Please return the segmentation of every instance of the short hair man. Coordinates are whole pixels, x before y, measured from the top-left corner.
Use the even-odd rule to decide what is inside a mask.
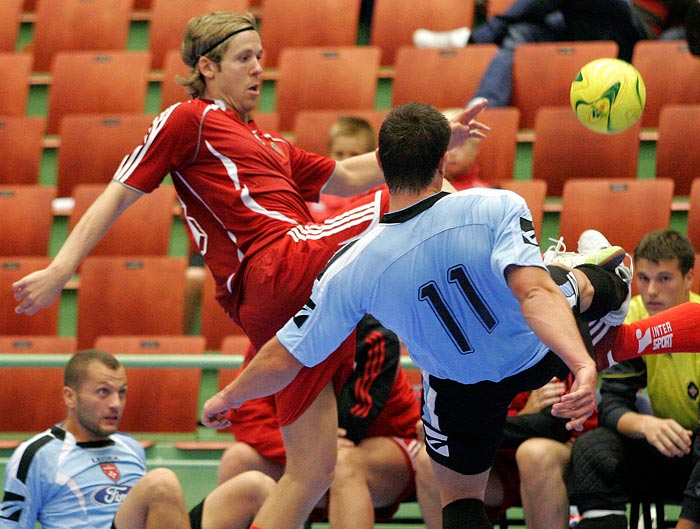
[[[431,106],[413,103],[392,109],[380,130],[378,156],[390,193],[390,211],[377,228],[336,254],[317,281],[310,300],[259,353],[237,379],[205,404],[203,419],[210,427],[226,425],[222,413],[246,400],[279,390],[293,380],[303,365],[314,365],[326,358],[351,331],[364,313],[371,313],[404,340],[414,362],[424,371],[423,412],[428,452],[433,460],[443,505],[443,527],[491,527],[484,510],[483,497],[489,468],[497,451],[510,401],[519,391],[535,389],[556,375],[565,376],[568,367],[576,377],[572,389],[553,408],[553,413],[568,418],[567,428],[578,429],[594,410],[597,376],[594,362],[588,354],[567,300],[546,271],[534,233],[531,215],[523,199],[505,190],[475,189],[451,194],[441,192],[444,174],[445,153],[450,142],[450,128],[445,117]]]
[[[684,498],[677,528],[688,529],[700,527],[700,469],[692,448],[700,429],[697,396],[700,385],[700,359],[698,355],[681,353],[634,357],[613,366],[602,374],[599,428],[582,435],[573,446],[571,499],[583,515],[579,527],[589,529],[601,528],[614,529],[627,527],[626,506],[630,493],[637,492]],[[666,314],[693,314],[692,309],[700,300],[700,296],[690,290],[693,280],[694,250],[688,238],[674,230],[653,230],[643,237],[634,252],[635,275],[640,294],[632,299],[626,322],[636,322],[648,316],[661,320],[658,325],[635,333],[639,352],[650,350],[673,353],[692,350],[683,348],[691,340],[683,340],[680,335],[689,332],[697,338],[697,315],[679,327],[672,320],[664,321]],[[636,405],[636,394],[646,387],[654,415],[640,413]]]
[[[0,509],[0,528],[5,529],[34,529],[36,521],[46,529],[64,527],[75,529],[144,529],[157,521],[158,526],[176,529],[197,529],[204,526],[210,529],[245,529],[275,483],[259,471],[243,474],[218,487],[187,515],[182,488],[176,475],[168,469],[159,468],[146,473],[145,451],[134,438],[117,430],[126,401],[127,385],[125,369],[113,355],[97,350],[76,352],[65,367],[63,394],[67,412],[64,421],[22,443],[14,452],[6,468],[4,497]]]

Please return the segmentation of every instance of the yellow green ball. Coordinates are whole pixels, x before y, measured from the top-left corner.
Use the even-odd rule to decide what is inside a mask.
[[[641,116],[646,102],[646,87],[638,70],[628,62],[613,58],[601,58],[590,62],[582,67],[571,84],[570,97],[572,108],[580,122],[587,128],[597,133],[610,134],[619,133],[634,125]]]

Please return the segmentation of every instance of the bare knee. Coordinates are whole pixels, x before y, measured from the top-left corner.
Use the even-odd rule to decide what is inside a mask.
[[[280,481],[284,480],[304,484],[309,496],[317,496],[320,498],[330,487],[334,481],[336,460],[335,454],[327,456],[319,455],[314,462],[293,460],[288,454],[287,463],[283,477]]]
[[[276,483],[275,480],[261,472],[254,470],[241,473],[232,480],[236,482],[235,487],[231,488],[232,494],[231,500],[236,499],[236,502],[244,502],[257,510],[272,491]]]
[[[223,483],[233,477],[251,470],[257,470],[275,479],[279,479],[282,471],[281,467],[265,459],[251,446],[242,442],[237,442],[227,449],[222,456],[217,474],[219,484]]]
[[[165,468],[156,468],[146,473],[144,477],[137,484],[132,492],[138,491],[148,500],[144,503],[148,505],[168,503],[175,504],[184,500],[184,492],[177,476],[172,470]]]
[[[338,456],[335,465],[333,483],[342,483],[348,481],[355,481],[359,479],[365,479],[365,461],[361,449],[357,447],[351,448],[343,448],[338,451]]]
[[[523,479],[529,478],[536,478],[540,476],[562,475],[570,458],[570,446],[560,442],[552,440],[535,438],[536,439],[530,439],[522,443],[516,452],[516,460],[519,471]]]

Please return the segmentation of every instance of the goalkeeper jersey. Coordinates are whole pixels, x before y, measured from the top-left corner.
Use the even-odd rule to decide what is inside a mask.
[[[36,521],[40,523],[43,529],[109,529],[117,510],[128,492],[146,472],[145,453],[140,444],[132,437],[122,433],[112,434],[108,440],[96,442],[77,442],[74,436],[58,425],[23,442],[15,451],[6,466],[3,501],[0,505],[0,529],[34,529]]]

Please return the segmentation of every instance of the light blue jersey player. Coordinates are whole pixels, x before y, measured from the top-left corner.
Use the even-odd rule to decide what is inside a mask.
[[[425,373],[466,384],[485,380],[498,381],[532,366],[544,357],[548,350],[527,324],[506,282],[505,270],[510,265],[544,267],[529,211],[522,197],[508,191],[476,188],[453,194],[439,193],[404,210],[385,215],[380,225],[364,238],[351,244],[334,257],[317,281],[309,303],[277,335],[281,343],[304,365],[312,366],[323,360],[351,331],[365,313],[371,313],[403,339],[413,360]]]
[[[103,441],[77,442],[74,436],[57,425],[50,429],[22,443],[14,452],[6,468],[3,500],[0,506],[0,529],[34,529],[36,521],[40,523],[43,529],[109,529],[117,510],[132,487],[142,478],[146,471],[145,451],[133,437],[120,433],[113,434]]]
[[[491,528],[482,501],[489,471],[502,437],[509,403],[517,393],[538,388],[555,376],[563,378],[570,368],[576,378],[571,391],[552,407],[553,413],[568,419],[567,428],[579,428],[595,409],[596,364],[586,350],[569,303],[545,268],[532,224],[532,217],[523,199],[509,191],[476,189],[451,194],[442,192],[446,151],[451,142],[451,127],[440,112],[428,105],[413,103],[393,108],[380,128],[378,156],[390,193],[390,212],[375,229],[337,253],[316,282],[309,301],[261,350],[234,381],[204,404],[204,424],[222,427],[222,412],[243,402],[284,388],[304,367],[319,364],[348,335],[365,313],[370,313],[404,340],[414,361],[424,373],[422,416],[426,434],[426,448],[432,460],[443,506],[443,529]],[[315,419],[307,443],[333,442],[333,408],[327,391],[319,396],[319,404],[304,414]],[[453,123],[452,129],[466,125]]]

